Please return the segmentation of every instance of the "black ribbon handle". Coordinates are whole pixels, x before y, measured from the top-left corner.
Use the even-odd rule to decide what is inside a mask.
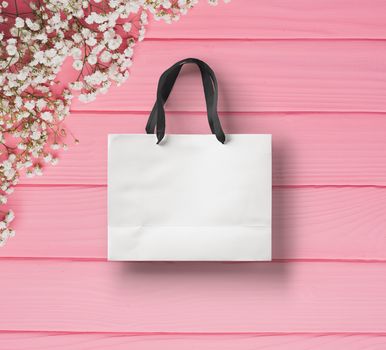
[[[146,132],[153,135],[156,129],[157,141],[157,145],[161,142],[165,134],[165,115],[164,104],[168,98],[179,74],[183,65],[189,63],[194,63],[199,67],[201,74],[204,89],[207,111],[208,120],[211,131],[221,143],[225,143],[226,138],[221,126],[217,111],[218,91],[217,79],[212,69],[204,62],[195,58],[187,58],[176,63],[164,72],[160,77],[157,89],[157,98],[149,117],[146,127]]]

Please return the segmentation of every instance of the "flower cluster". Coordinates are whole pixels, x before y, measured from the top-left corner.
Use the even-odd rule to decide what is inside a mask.
[[[71,100],[75,94],[83,102],[93,101],[99,93],[105,93],[112,83],[121,84],[128,78],[135,44],[144,38],[148,14],[169,23],[177,20],[199,1],[197,0],[48,0],[31,1],[28,5],[16,0],[12,4],[0,0],[0,205],[4,206],[23,172],[28,176],[42,175],[44,164],[56,165],[58,161],[58,150],[66,150],[69,142],[79,142],[64,127],[63,122],[69,111]],[[0,246],[4,244],[8,238],[14,236],[14,231],[8,226],[15,216],[12,210],[2,210],[0,214]],[[72,60],[72,68],[77,71],[76,78],[67,86],[62,86],[58,81],[57,76],[64,62],[69,56]],[[216,4],[218,0],[208,0],[210,4]]]

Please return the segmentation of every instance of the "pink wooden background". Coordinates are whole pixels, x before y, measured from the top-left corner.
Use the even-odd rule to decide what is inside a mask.
[[[43,178],[24,181],[9,201],[18,214],[15,226],[18,234],[0,253],[0,349],[128,349],[139,350],[162,349],[210,349],[214,350],[281,349],[386,349],[386,0],[233,0],[230,4],[211,7],[203,1],[179,22],[172,25],[152,21],[145,41],[136,48],[130,81],[90,104],[75,102],[67,124],[80,140],[80,144],[61,156],[61,165],[47,170]],[[272,133],[274,160],[273,219],[274,263],[110,263],[106,261],[106,137],[109,132],[142,132],[153,101],[157,79],[162,71],[177,60],[194,55],[208,62],[217,71],[221,97],[219,108],[225,131],[237,133]],[[168,104],[169,132],[208,132],[204,111],[204,99],[194,67],[186,67]]]

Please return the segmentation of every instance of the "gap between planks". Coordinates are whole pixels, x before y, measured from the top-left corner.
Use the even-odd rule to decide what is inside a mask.
[[[317,111],[299,110],[277,111],[239,111],[219,111],[220,120],[222,115],[226,116],[228,115],[232,116],[237,115],[256,116],[283,115],[281,114],[298,116],[307,115],[340,115],[344,116],[348,114],[360,116],[366,114],[382,117],[380,118],[386,117],[386,111],[345,111],[341,110],[333,111]],[[121,115],[125,116],[130,115],[145,115],[149,116],[151,111],[141,110],[93,110],[71,109],[69,113],[69,117],[79,115],[92,115],[104,117],[108,114]],[[171,110],[166,112],[169,115],[177,115],[186,114],[191,116],[195,115],[200,117],[208,112],[205,110],[199,110],[195,111],[189,110]]]
[[[212,41],[219,42],[263,42],[267,41],[290,42],[294,41],[299,42],[301,41],[306,42],[312,41],[313,42],[323,41],[336,42],[346,41],[344,42],[365,42],[369,41],[374,42],[374,41],[379,42],[386,41],[386,38],[359,38],[355,37],[347,38],[342,37],[332,38],[309,38],[305,37],[287,38],[229,38],[217,38],[213,37],[199,38],[182,38],[184,37],[176,38],[164,38],[158,37],[146,38],[146,36],[142,42],[179,42],[184,41],[197,42],[195,41],[204,42],[208,42]]]
[[[155,264],[166,264],[203,263],[215,264],[219,263],[226,264],[262,264],[279,263],[283,264],[292,263],[350,263],[356,264],[359,263],[363,264],[380,263],[386,263],[386,259],[371,259],[349,258],[290,258],[282,259],[278,258],[270,261],[126,261],[126,263]],[[0,261],[13,261],[11,260],[20,261],[47,261],[80,262],[109,262],[108,258],[90,257],[59,257],[21,256],[0,256]],[[114,264],[114,261],[110,262]]]
[[[299,188],[303,189],[304,188],[313,188],[317,189],[324,188],[369,188],[386,189],[386,185],[361,184],[316,184],[294,185],[286,185],[272,185],[272,188],[289,188],[294,189]],[[64,188],[68,187],[91,188],[103,188],[107,187],[107,184],[81,184],[71,183],[67,184],[61,183],[56,184],[50,183],[44,184],[46,183],[39,183],[35,184],[31,183],[25,184],[18,184],[17,187],[31,188],[36,187],[64,187]]]
[[[63,331],[41,330],[24,330],[0,329],[0,334],[36,334],[59,335],[69,335],[73,334],[84,335],[106,335],[117,336],[121,335],[132,336],[190,336],[194,337],[197,336],[225,336],[223,337],[240,335],[253,336],[312,336],[316,337],[323,336],[352,336],[356,335],[371,336],[386,336],[386,332],[362,332],[358,331],[350,332],[306,332],[308,331],[300,332],[274,332],[276,331],[268,332],[191,332],[136,332],[92,331]]]

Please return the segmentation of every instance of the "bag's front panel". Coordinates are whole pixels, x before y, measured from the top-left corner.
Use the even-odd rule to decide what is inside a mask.
[[[211,135],[169,135],[163,145],[156,145],[153,135],[110,135],[109,144],[108,194],[109,198],[109,258],[123,260],[270,260],[271,193],[271,142],[270,135],[229,135],[230,140],[224,145],[220,143]]]

